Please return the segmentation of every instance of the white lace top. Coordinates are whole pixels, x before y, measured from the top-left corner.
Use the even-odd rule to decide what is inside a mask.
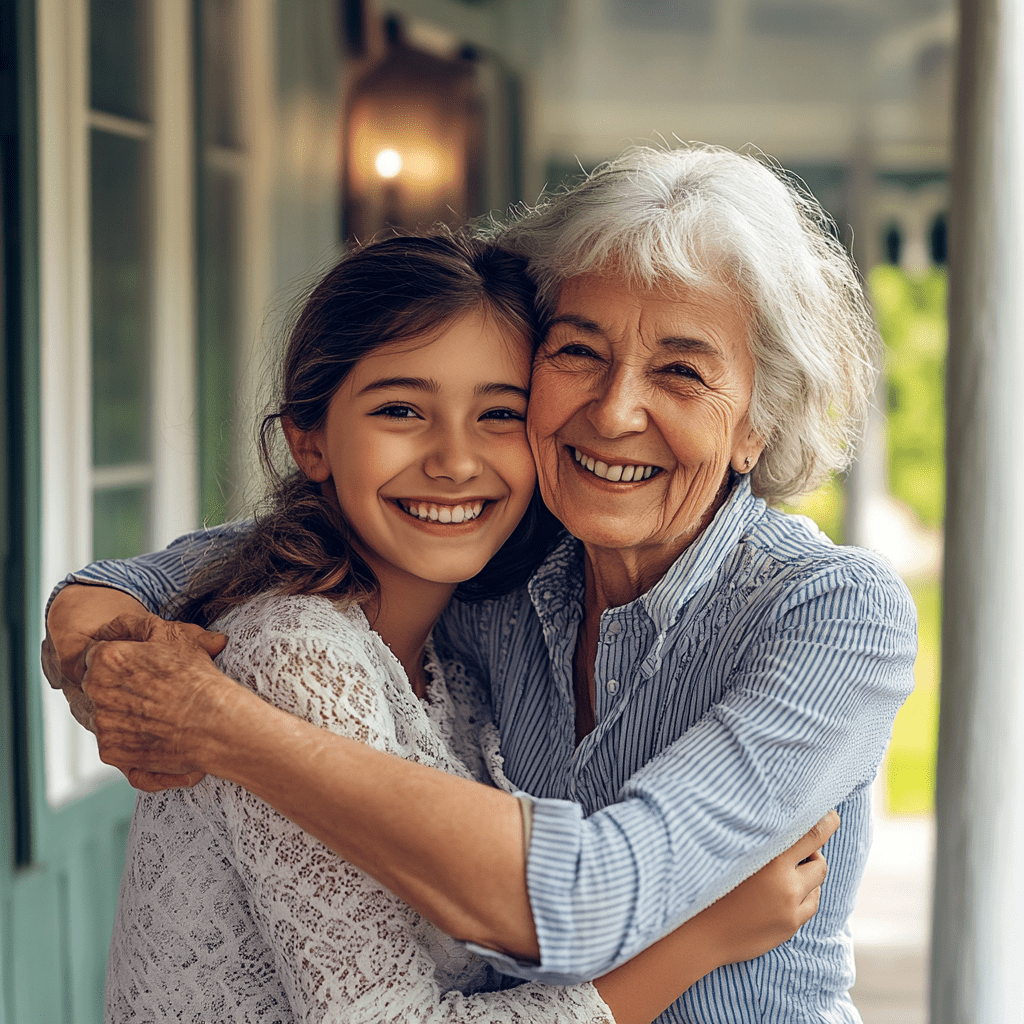
[[[195,787],[137,796],[107,971],[106,1022],[181,1020],[206,1024],[231,1021],[443,1022],[581,1022],[614,1024],[611,1013],[591,984],[561,988],[532,983],[501,991],[481,991],[500,982],[484,962],[419,916],[409,906],[241,787],[209,776]],[[219,667],[276,705],[325,728],[401,757],[508,788],[489,711],[465,673],[455,671],[446,683],[432,654],[428,662],[428,702],[416,697],[401,666],[358,608],[342,611],[325,598],[263,595],[229,612],[217,626],[230,637]]]

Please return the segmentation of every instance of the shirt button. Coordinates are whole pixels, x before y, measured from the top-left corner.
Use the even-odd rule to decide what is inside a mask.
[[[617,621],[613,621],[608,628],[609,633],[614,634],[619,634],[622,629],[621,623]]]
[[[610,694],[614,695],[617,691],[619,687],[619,682],[615,679],[610,679],[605,683],[606,691]]]

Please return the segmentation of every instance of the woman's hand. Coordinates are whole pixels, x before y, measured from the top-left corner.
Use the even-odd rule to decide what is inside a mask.
[[[104,640],[100,635],[84,650],[85,673],[82,690],[92,706],[92,728],[96,734],[101,760],[118,767],[135,787],[149,791],[195,784],[203,775],[204,735],[213,724],[228,721],[225,727],[230,729],[230,712],[223,714],[232,697],[252,694],[219,671],[211,660],[208,647],[223,647],[225,637],[200,630],[201,638],[191,631],[200,628],[157,620],[170,629],[152,629],[149,620],[116,623],[101,633],[128,633],[129,639]]]
[[[125,702],[114,700],[113,691],[122,685],[117,673],[151,645],[160,642],[178,651],[187,651],[212,670],[210,659],[223,649],[227,638],[192,624],[167,621],[148,612],[137,600],[116,589],[99,586],[71,585],[60,592],[50,607],[41,654],[43,671],[53,688],[62,690],[74,717],[84,726],[97,734],[103,759],[119,768],[137,788],[157,789],[196,783],[203,774],[198,771],[159,773],[139,770],[136,763],[112,752],[125,748],[142,748],[153,722],[124,715],[113,720],[106,713]],[[100,706],[83,683],[98,645],[113,641],[132,641],[133,652],[124,651],[123,664],[114,656],[109,674],[102,669],[93,675],[96,692],[102,694]],[[96,721],[99,706],[105,712],[102,722]],[[187,677],[179,676],[176,683],[183,684]],[[164,680],[175,686],[174,678]],[[130,740],[133,731],[138,734]]]
[[[53,601],[47,616],[45,637],[41,646],[41,662],[44,673],[52,688],[62,690],[74,716],[83,726],[95,732],[92,703],[83,691],[82,684],[86,669],[86,651],[95,641],[128,640],[144,642],[159,639],[171,642],[185,642],[199,647],[212,657],[221,652],[227,640],[224,636],[204,630],[198,625],[168,621],[150,613],[142,604],[122,591],[108,587],[75,584],[64,588]]]
[[[593,982],[613,1013],[618,1024],[648,1024],[705,974],[725,964],[754,959],[788,940],[815,914],[828,867],[820,850],[839,826],[839,816],[832,810],[799,841],[709,907],[624,964]]]

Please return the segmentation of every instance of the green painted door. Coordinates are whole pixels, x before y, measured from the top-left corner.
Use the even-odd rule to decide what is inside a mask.
[[[133,795],[126,784],[113,784],[54,809],[48,805],[45,791],[41,688],[38,664],[38,640],[41,621],[39,565],[40,480],[38,222],[35,62],[35,4],[30,0],[6,0],[0,7],[0,98],[3,272],[2,277],[3,363],[0,372],[0,536],[2,622],[0,626],[0,946],[0,1021],[16,1024],[98,1024],[102,1019],[103,976]]]

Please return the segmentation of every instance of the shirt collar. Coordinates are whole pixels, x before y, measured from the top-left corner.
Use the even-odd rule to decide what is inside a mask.
[[[661,579],[637,599],[655,625],[660,634],[673,624],[690,598],[717,572],[748,527],[763,515],[766,507],[764,501],[751,493],[749,475],[741,475],[725,502],[705,529],[679,556]]]
[[[674,623],[686,603],[717,571],[749,526],[765,514],[765,502],[751,493],[749,475],[743,475],[737,481],[728,497],[709,525],[680,555],[660,580],[631,604],[640,606],[648,615],[658,632],[662,633]],[[534,606],[545,620],[582,605],[584,594],[583,544],[567,533],[529,581],[528,590]]]

